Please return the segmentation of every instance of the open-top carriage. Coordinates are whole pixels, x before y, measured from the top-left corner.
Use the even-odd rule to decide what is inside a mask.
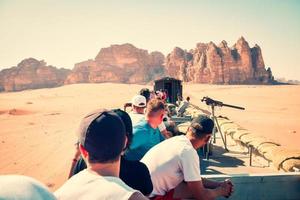
[[[215,118],[215,136],[211,140],[219,139],[210,143],[210,151],[206,149],[199,151],[199,155],[202,175],[207,178],[217,180],[221,180],[225,178],[230,178],[233,182],[235,186],[235,192],[229,199],[300,199],[300,175],[299,171],[300,163],[300,152],[286,149],[279,144],[267,138],[260,137],[243,127],[232,121],[227,117],[218,117],[214,115],[214,111],[212,106],[211,117]],[[161,79],[156,80],[154,86],[155,91],[159,90],[164,91],[168,94],[168,107],[172,109],[178,107],[179,103],[182,99],[182,91],[183,87],[181,81],[170,77],[166,77]],[[171,120],[175,122],[180,132],[185,133],[192,119],[202,114],[207,114],[198,106],[190,103],[181,117],[174,114],[170,116]],[[223,102],[217,101],[213,106],[223,106]],[[256,170],[255,165],[259,162],[261,169]],[[240,160],[240,162],[234,163],[234,160]],[[253,157],[257,158],[254,164]],[[236,108],[241,109],[241,107],[232,106]],[[229,165],[232,169],[228,171]],[[205,99],[204,102],[209,105]],[[208,100],[214,100],[209,98]]]

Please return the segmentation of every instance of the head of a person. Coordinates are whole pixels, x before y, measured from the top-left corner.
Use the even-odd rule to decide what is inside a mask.
[[[112,111],[116,113],[122,120],[125,126],[127,140],[126,145],[124,150],[126,150],[130,145],[132,141],[133,135],[133,127],[131,119],[128,113],[120,109],[113,109]]]
[[[188,136],[193,139],[194,143],[194,145],[196,148],[197,149],[203,146],[207,143],[209,142],[214,127],[214,123],[212,119],[205,115],[200,115],[192,120],[191,124],[188,129],[187,132],[187,136]]]
[[[135,95],[132,99],[131,101],[132,105],[132,107],[133,111],[134,111],[140,114],[144,114],[147,102],[145,97],[141,95]]]
[[[190,101],[190,97],[188,96],[186,99],[186,101],[190,102],[188,101]]]
[[[0,199],[11,200],[17,200],[15,199],[24,200],[46,200],[44,199],[50,200],[54,200],[56,199],[54,195],[50,192],[48,188],[40,182],[30,177],[25,176],[21,175],[3,175],[1,176],[0,177]]]
[[[147,88],[142,88],[139,93],[141,95],[145,97],[147,102],[150,100],[150,95],[151,93],[149,89]]]
[[[92,112],[83,118],[78,131],[79,139],[79,147],[82,155],[88,164],[100,164],[113,163],[119,161],[122,152],[125,147],[126,143],[126,131],[125,126],[121,118],[114,112],[110,110],[96,110]]]
[[[146,110],[146,118],[151,125],[155,128],[160,124],[162,123],[165,112],[165,106],[164,102],[158,99],[152,99],[148,102]]]

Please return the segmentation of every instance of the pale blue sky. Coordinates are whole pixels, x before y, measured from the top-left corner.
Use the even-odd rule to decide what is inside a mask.
[[[49,64],[59,67],[73,68],[74,63],[95,57],[101,48],[112,44],[131,43],[138,47],[151,51],[158,50],[167,55],[176,45],[185,49],[194,48],[197,42],[207,42],[212,41],[218,44],[224,39],[231,47],[242,34],[252,47],[256,43],[261,46],[266,66],[271,66],[275,77],[284,77],[290,79],[300,79],[300,1],[294,0],[251,0],[247,1],[237,0],[210,0],[205,1],[197,0],[168,1],[160,0],[145,1],[141,0],[100,1],[84,0],[41,0],[37,1],[29,0],[0,0],[0,69],[15,66],[24,58],[33,57],[39,59],[43,59]]]

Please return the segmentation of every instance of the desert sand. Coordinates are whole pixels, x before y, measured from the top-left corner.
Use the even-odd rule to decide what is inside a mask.
[[[0,174],[21,174],[31,176],[41,181],[53,190],[59,187],[67,178],[73,156],[76,139],[76,131],[82,117],[87,113],[97,108],[122,108],[124,103],[130,101],[131,97],[144,87],[152,88],[152,85],[137,85],[104,83],[102,84],[85,84],[69,85],[57,88],[32,90],[12,93],[0,93],[0,102]],[[210,108],[199,100],[204,96],[208,96],[226,103],[246,107],[244,111],[225,107],[216,109],[217,115],[226,116],[255,133],[270,138],[291,149],[299,149],[300,129],[300,86],[291,85],[271,86],[242,86],[185,84],[183,89],[185,97],[190,95],[192,103],[197,105],[204,109],[209,110]]]

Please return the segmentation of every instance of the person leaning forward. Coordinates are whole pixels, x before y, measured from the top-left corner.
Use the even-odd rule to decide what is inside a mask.
[[[199,116],[193,120],[186,134],[187,135],[176,136],[164,141],[150,149],[141,160],[149,169],[153,185],[153,191],[150,196],[152,198],[156,200],[181,199],[214,199],[221,196],[227,197],[230,196],[233,191],[233,186],[230,180],[226,180],[223,182],[212,181],[201,177],[200,170],[199,158],[196,150],[206,144],[210,139],[212,131],[215,123],[207,116]]]

